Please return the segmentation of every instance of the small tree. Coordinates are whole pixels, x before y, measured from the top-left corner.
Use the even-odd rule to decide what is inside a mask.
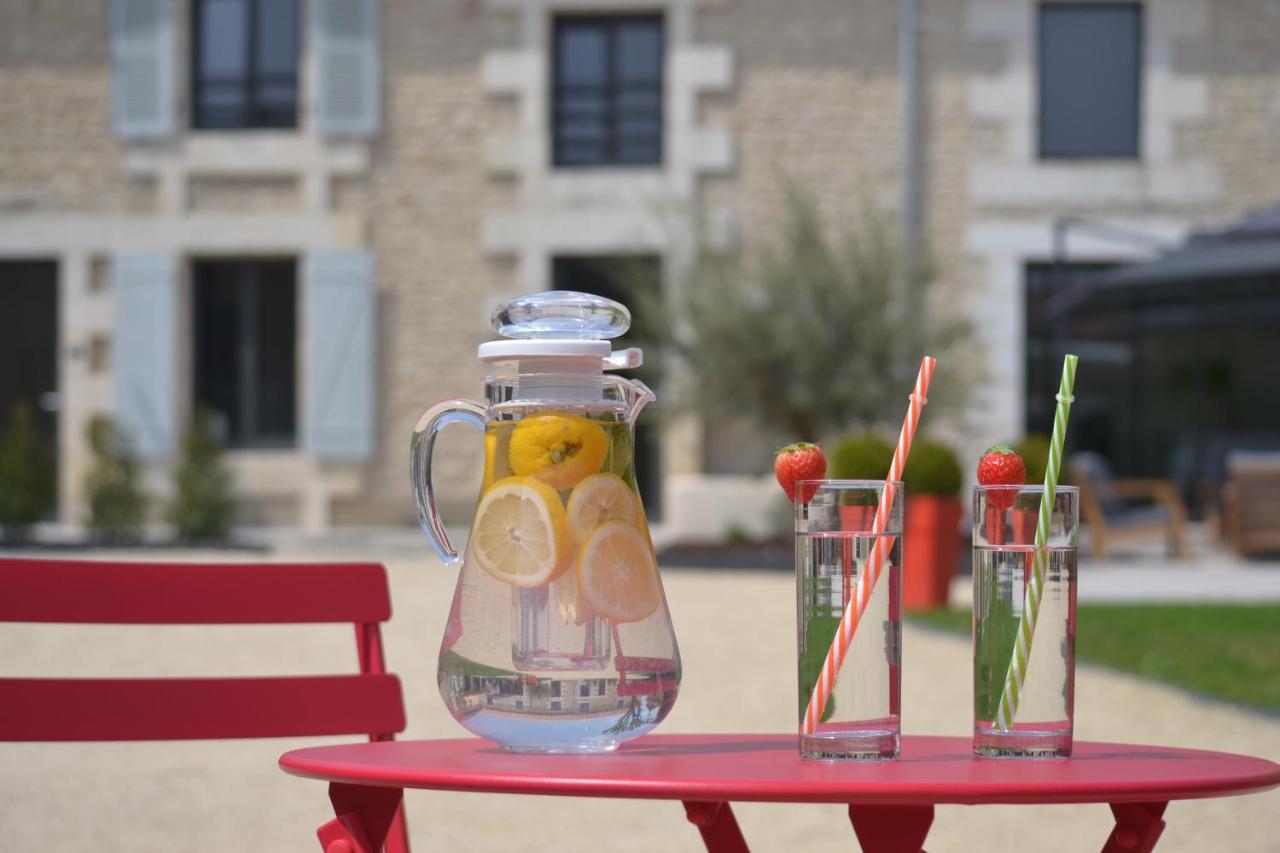
[[[148,502],[139,482],[139,467],[127,438],[107,416],[94,416],[89,423],[85,433],[94,459],[84,482],[89,508],[88,526],[96,540],[112,544],[139,540]]]
[[[40,435],[32,405],[25,400],[20,400],[11,407],[7,424],[0,438],[0,522],[6,539],[23,540],[29,537],[31,526],[49,511],[55,499],[54,466],[51,452]]]
[[[212,432],[207,415],[201,411],[183,437],[180,463],[175,473],[176,487],[175,499],[169,510],[169,520],[173,524],[180,539],[194,541],[222,541],[229,536],[234,519],[235,505],[231,475],[224,462],[224,448]]]
[[[962,397],[966,374],[956,347],[969,336],[968,324],[951,313],[915,310],[918,316],[905,316],[912,305],[928,305],[935,280],[928,264],[916,263],[906,272],[896,237],[880,216],[866,213],[862,227],[832,228],[823,218],[812,196],[789,186],[781,240],[732,255],[701,247],[673,305],[677,315],[663,325],[687,375],[690,401],[707,416],[743,415],[765,431],[783,430],[790,439],[816,440],[852,428],[896,427],[923,354],[938,356],[944,379],[930,393],[931,414]]]

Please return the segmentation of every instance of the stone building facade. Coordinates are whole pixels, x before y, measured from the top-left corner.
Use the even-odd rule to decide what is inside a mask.
[[[44,404],[58,453],[58,520],[74,526],[84,519],[85,425],[94,413],[111,414],[131,429],[154,491],[163,496],[177,445],[202,396],[231,400],[232,461],[247,521],[323,529],[333,524],[408,523],[407,440],[422,409],[438,397],[478,395],[483,374],[474,347],[491,336],[487,312],[503,297],[553,286],[558,259],[655,256],[669,281],[690,254],[688,218],[698,211],[728,245],[768,238],[779,217],[782,174],[811,189],[833,216],[853,216],[867,204],[896,211],[902,197],[904,104],[899,4],[861,0],[649,0],[215,0],[2,0],[0,7],[0,312],[37,309],[4,296],[19,263],[42,262],[57,339],[20,358],[51,360]],[[1017,437],[1025,427],[1024,271],[1053,257],[1053,222],[1070,215],[1165,239],[1280,198],[1280,5],[1272,0],[1169,0],[1111,4],[1136,16],[1136,151],[1113,157],[1046,157],[1038,143],[1045,8],[1083,5],[1025,0],[917,0],[916,7],[920,214],[947,291],[976,318],[987,376],[968,420],[948,427],[966,458],[992,439]],[[567,20],[609,34],[615,17],[655,22],[660,34],[660,154],[638,162],[556,166],[558,28]],[[686,418],[668,422],[661,441],[662,516],[680,535],[720,535],[732,520],[763,530],[773,494],[760,466],[714,471],[705,429]],[[260,261],[284,262],[293,308],[269,308],[246,283],[232,301],[245,324],[222,350],[209,340],[229,333],[213,318],[224,278],[266,276]],[[479,442],[465,434],[443,438],[440,475],[452,518],[464,518],[479,480]],[[1080,227],[1066,236],[1073,263],[1137,259],[1151,250]],[[228,97],[213,71],[247,64],[257,76]],[[290,316],[284,341],[245,330],[277,309]],[[223,120],[248,97],[266,120]],[[294,58],[290,72],[262,55],[273,47]],[[255,366],[209,364],[224,350]],[[263,20],[290,20],[294,41]],[[281,102],[294,111],[280,122],[269,114]]]

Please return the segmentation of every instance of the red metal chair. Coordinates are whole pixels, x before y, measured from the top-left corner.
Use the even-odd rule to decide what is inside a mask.
[[[209,678],[0,678],[0,741],[121,741],[318,736],[365,734],[373,741],[390,740],[406,726],[399,678],[385,671],[380,626],[391,614],[385,569],[379,564],[190,564],[0,559],[0,622],[124,624],[265,624],[354,623],[360,673],[340,675]],[[386,853],[409,850],[402,811],[387,836]],[[333,822],[331,833],[344,831],[340,819]]]

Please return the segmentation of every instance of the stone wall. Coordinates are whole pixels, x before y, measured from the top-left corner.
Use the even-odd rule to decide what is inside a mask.
[[[109,126],[110,102],[105,12],[106,4],[59,0],[35,3],[18,0],[5,0],[0,6],[0,102],[5,108],[0,111],[0,216],[14,211],[114,211],[146,208],[147,187],[133,185],[118,167],[121,149]]]
[[[348,502],[340,511],[347,519],[407,520],[414,511],[408,496],[409,441],[418,418],[430,404],[443,397],[481,398],[483,371],[476,359],[476,346],[491,335],[487,320],[496,273],[481,251],[481,216],[501,195],[486,178],[483,153],[487,100],[481,84],[480,63],[493,24],[475,3],[425,4],[407,1],[384,3],[385,122],[375,147],[367,192],[371,244],[377,256],[380,299],[379,442],[366,496]],[[481,477],[482,438],[469,430],[448,429],[437,445],[440,466],[435,481],[450,519],[463,520],[473,508]]]
[[[521,80],[504,78],[531,49],[526,6],[506,0],[385,0],[382,5],[384,127],[378,138],[322,178],[329,191],[316,195],[305,177],[255,180],[229,174],[195,176],[175,194],[161,186],[169,164],[131,170],[110,126],[106,4],[58,0],[0,0],[0,229],[36,214],[64,214],[145,226],[150,217],[259,212],[320,214],[346,245],[368,246],[376,253],[379,297],[378,445],[375,457],[334,500],[335,522],[408,521],[408,440],[421,411],[440,397],[479,397],[484,372],[475,359],[475,345],[491,336],[487,316],[496,300],[547,279],[550,255],[563,250],[563,235],[537,229],[536,217],[585,197],[639,223],[651,212],[644,194],[610,203],[607,182],[565,191],[558,178],[494,154],[524,146]],[[1118,175],[1088,166],[1047,168],[1025,157],[1025,104],[1033,62],[1032,0],[921,1],[921,56],[926,227],[946,306],[969,303],[992,329],[973,348],[998,394],[975,408],[975,421],[937,424],[966,450],[1021,426],[1021,263],[1046,255],[1051,221],[1068,212],[1177,234],[1198,223],[1228,218],[1280,198],[1280,9],[1273,0],[1176,0],[1146,4],[1152,68],[1143,68],[1168,141],[1155,157],[1127,168],[1139,188],[1112,198],[1052,191],[1059,177],[1088,188]],[[808,188],[837,221],[853,221],[869,208],[894,216],[899,203],[900,97],[897,75],[898,5],[870,0],[815,0],[793,5],[763,0],[662,0],[657,5],[677,16],[695,114],[679,130],[693,143],[714,142],[654,183],[718,215],[747,245],[776,236],[786,180]],[[437,484],[451,521],[467,518],[479,483],[480,436],[451,429],[441,440]],[[99,293],[83,301],[61,344],[70,348],[98,339],[111,322]],[[109,398],[109,383],[74,365],[65,371],[67,397]],[[71,287],[111,249],[75,245]],[[697,441],[684,440],[669,472],[700,465]],[[1115,248],[1084,241],[1073,246],[1079,259],[1117,257]],[[539,0],[539,14],[596,8],[579,2]],[[572,235],[580,247],[607,244],[604,231]],[[720,129],[727,129],[729,154],[717,156]],[[65,459],[79,439],[68,430],[62,439]],[[63,476],[64,490],[76,490],[71,473]],[[607,251],[635,248],[621,239]],[[601,11],[625,5],[599,0]]]

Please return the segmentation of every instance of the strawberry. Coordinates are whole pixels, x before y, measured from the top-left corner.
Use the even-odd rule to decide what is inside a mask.
[[[1021,457],[1007,445],[996,445],[987,449],[980,458],[977,469],[977,480],[980,485],[1024,485],[1026,480],[1025,466]],[[989,493],[987,502],[1000,509],[1006,509],[1012,505],[1017,495],[1017,489]]]
[[[777,480],[790,500],[796,501],[797,482],[804,480],[820,480],[826,475],[827,461],[819,445],[805,442],[791,444],[780,449],[775,458],[775,473]],[[807,502],[812,499],[818,488],[816,483],[805,486],[800,498],[801,502]]]

